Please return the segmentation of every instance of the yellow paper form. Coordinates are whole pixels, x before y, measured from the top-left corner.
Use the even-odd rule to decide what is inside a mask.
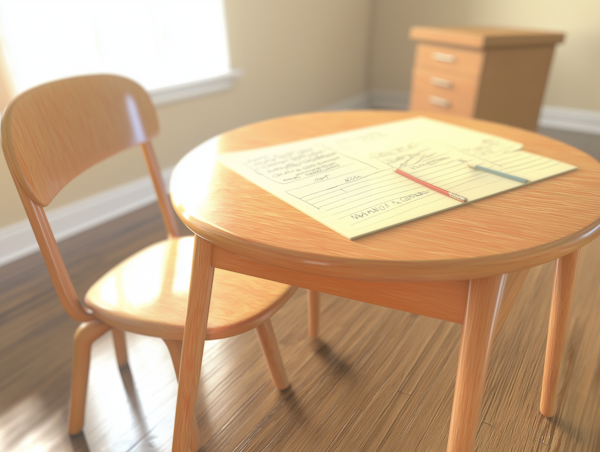
[[[275,146],[220,155],[219,160],[231,169],[294,207],[349,239],[353,239],[464,204],[395,173],[396,167],[424,181],[467,198],[471,202],[522,186],[522,183],[489,173],[470,168],[468,163],[484,166],[527,179],[531,183],[576,169],[571,165],[523,151],[520,143],[435,120],[419,117]]]

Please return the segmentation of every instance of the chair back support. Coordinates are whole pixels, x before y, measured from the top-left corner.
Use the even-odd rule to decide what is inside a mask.
[[[60,190],[70,181],[85,170],[109,156],[140,143],[152,178],[169,237],[178,236],[175,218],[168,205],[168,199],[157,162],[149,140],[158,133],[158,121],[154,107],[147,93],[136,83],[126,78],[110,75],[93,75],[60,80],[36,87],[19,95],[7,106],[1,122],[2,146],[5,157],[61,303],[69,315],[79,321],[92,320],[94,315],[80,304],[42,206],[48,205]]]
[[[45,207],[66,184],[89,167],[110,156],[129,147],[146,142],[158,133],[158,123],[154,107],[147,93],[133,81],[117,76],[99,75],[61,80],[37,87],[23,93],[11,102],[5,111],[2,123],[2,141],[5,155],[23,189],[35,203]]]

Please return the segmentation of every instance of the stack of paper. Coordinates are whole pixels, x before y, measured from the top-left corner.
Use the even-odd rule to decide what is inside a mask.
[[[522,186],[520,182],[471,168],[467,164],[480,165],[527,179],[531,183],[576,169],[571,165],[523,151],[520,143],[442,122],[420,117],[260,149],[224,154],[219,157],[220,161],[244,177],[301,211],[346,237],[352,239],[464,204],[395,173],[396,167],[424,181],[467,198],[471,202]]]

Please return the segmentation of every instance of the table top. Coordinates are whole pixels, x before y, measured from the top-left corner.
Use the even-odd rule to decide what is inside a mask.
[[[224,133],[194,148],[176,166],[171,177],[171,199],[176,212],[189,229],[220,248],[260,262],[313,274],[376,281],[464,280],[511,272],[541,264],[576,250],[600,234],[600,164],[587,154],[561,142],[526,130],[480,120],[438,114],[377,110],[312,113],[278,118],[249,125]],[[575,171],[475,202],[350,241],[245,179],[218,162],[218,153],[241,151],[414,117],[421,115],[493,134],[523,143],[525,150],[578,166]]]

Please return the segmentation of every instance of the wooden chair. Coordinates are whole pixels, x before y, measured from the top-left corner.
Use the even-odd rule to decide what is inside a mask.
[[[149,96],[139,85],[125,78],[109,75],[94,75],[61,80],[37,87],[18,96],[8,106],[2,119],[2,145],[7,162],[61,303],[70,316],[81,323],[75,333],[69,427],[69,433],[73,435],[82,431],[83,424],[91,345],[99,336],[112,329],[119,367],[128,363],[123,330],[162,338],[167,345],[178,377],[193,255],[193,237],[179,237],[175,215],[170,208],[157,162],[149,140],[158,133],[157,115]],[[168,233],[167,239],[147,247],[110,270],[88,290],[83,303],[78,299],[43,209],[69,181],[99,161],[134,145],[141,145],[157,194],[160,208]],[[292,296],[295,287],[220,270],[215,273],[206,339],[217,339],[237,335],[255,328],[275,386],[285,390],[289,385],[269,318]],[[192,435],[198,447],[197,425],[193,425]],[[192,288],[202,292],[203,286]]]

